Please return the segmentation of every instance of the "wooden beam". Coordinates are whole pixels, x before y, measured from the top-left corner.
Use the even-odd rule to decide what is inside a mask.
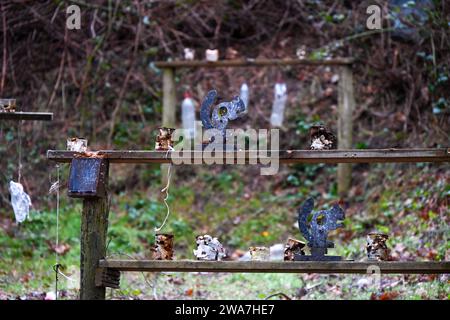
[[[352,149],[353,111],[355,107],[355,104],[352,69],[348,66],[340,66],[340,76],[338,84],[338,106],[339,110],[338,115],[338,149]],[[338,193],[341,198],[345,198],[349,190],[351,185],[352,171],[351,164],[347,163],[342,163],[338,165],[337,176]]]
[[[174,261],[152,260],[101,260],[99,263],[100,267],[109,268],[121,271],[169,272],[228,272],[251,273],[368,273],[368,268],[373,271],[373,266],[379,267],[381,273],[430,274],[450,273],[450,261],[434,262],[363,262],[345,261],[333,262],[329,261],[323,262],[292,262],[250,261],[246,262],[236,261]]]
[[[169,127],[174,128],[176,124],[176,101],[175,78],[175,74],[173,68],[163,68],[163,99],[162,122],[163,127]]]
[[[0,120],[25,120],[46,121],[52,121],[53,119],[53,113],[39,112],[0,112]]]
[[[364,163],[407,162],[411,163],[424,162],[450,162],[450,148],[441,148],[439,149],[376,149],[354,150],[326,150],[322,151],[306,150],[278,150],[280,163]],[[174,156],[165,151],[130,150],[126,151],[110,150],[102,150],[97,153],[110,160],[111,163],[171,163]],[[84,155],[69,151],[47,150],[47,159],[61,163],[70,162],[72,158]],[[197,156],[202,157],[201,151],[192,151],[191,161]],[[224,162],[227,157],[234,157],[225,151],[223,156]],[[248,161],[248,151],[246,155],[247,163]]]
[[[105,287],[98,287],[96,281],[96,276],[98,272],[98,261],[105,258],[106,254],[106,240],[108,224],[109,210],[109,205],[108,192],[105,196],[100,198],[85,198],[83,201],[83,208],[81,220],[80,269],[80,300],[105,300]],[[108,173],[104,178],[105,190],[108,190]]]
[[[201,60],[189,61],[161,61],[155,62],[155,66],[159,68],[207,68],[230,67],[244,67],[267,66],[284,66],[307,65],[317,66],[318,65],[333,65],[337,66],[342,65],[350,65],[355,62],[353,58],[336,58],[334,59],[323,60],[307,59],[251,59],[229,60],[222,60],[213,62]]]
[[[163,127],[176,128],[176,108],[175,69],[171,67],[163,68],[163,95],[162,118],[162,123]],[[168,173],[168,164],[161,164],[161,181],[163,185],[167,185]],[[172,171],[172,175],[174,174]]]

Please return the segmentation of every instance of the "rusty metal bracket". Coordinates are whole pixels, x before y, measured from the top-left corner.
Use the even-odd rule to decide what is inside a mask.
[[[308,242],[308,245],[311,251],[311,255],[302,255],[296,254],[294,258],[297,261],[337,261],[341,260],[341,256],[326,256],[328,248],[334,248],[334,243],[328,240],[327,238],[330,231],[343,227],[342,221],[345,217],[344,211],[340,206],[336,204],[329,210],[323,210],[312,213],[314,206],[314,202],[313,198],[308,198],[298,210],[298,222],[300,231]]]

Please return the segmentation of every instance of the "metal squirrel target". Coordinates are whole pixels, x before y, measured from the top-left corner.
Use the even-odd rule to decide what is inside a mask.
[[[246,109],[245,104],[239,96],[235,96],[232,101],[228,102],[222,102],[214,106],[218,95],[216,90],[211,90],[202,101],[200,115],[203,126],[205,130],[211,129],[215,129],[219,131],[225,139],[226,128],[229,122],[238,118],[245,114]]]
[[[313,198],[308,198],[298,210],[298,223],[300,231],[308,242],[308,245],[311,251],[311,255],[306,255],[296,254],[293,260],[300,261],[337,261],[341,260],[341,256],[327,256],[326,254],[329,248],[334,248],[334,243],[328,240],[327,238],[330,231],[343,227],[343,223],[340,222],[345,218],[345,212],[340,206],[336,204],[329,210],[323,210],[312,213],[314,206],[314,202]]]

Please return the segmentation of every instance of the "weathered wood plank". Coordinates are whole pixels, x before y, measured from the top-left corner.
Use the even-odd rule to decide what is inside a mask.
[[[338,149],[352,149],[353,113],[355,103],[353,81],[353,76],[351,68],[348,66],[341,66],[339,74],[340,78],[338,84],[338,106],[339,110],[338,115]],[[339,163],[337,171],[338,193],[341,198],[345,198],[351,186],[352,170],[350,163]]]
[[[304,150],[278,150],[279,156],[280,163],[373,163],[396,162],[408,162],[412,163],[421,162],[450,162],[450,149],[440,148],[442,149],[377,149],[355,150],[326,150],[322,151]],[[174,159],[175,155],[164,151],[129,150],[127,151],[107,150],[102,150],[97,153],[110,160],[111,163],[170,163]],[[74,152],[67,151],[49,150],[47,153],[47,159],[58,162],[70,162],[73,157],[81,155]],[[223,155],[224,162],[228,164],[225,160],[229,157],[236,159],[235,155],[224,152]],[[201,151],[192,151],[192,162],[195,157],[202,157]],[[248,163],[249,157],[249,151],[246,154],[246,163]],[[260,151],[265,156],[266,152]]]
[[[96,276],[98,273],[98,261],[106,256],[106,240],[108,224],[109,208],[109,204],[108,193],[106,192],[105,196],[101,198],[85,198],[83,201],[83,208],[81,220],[80,267],[80,300],[105,300],[105,287],[98,287],[96,284]],[[108,190],[108,167],[106,173],[104,180],[105,186],[105,190]]]
[[[172,128],[176,128],[176,91],[175,76],[175,72],[174,68],[163,68],[163,97],[162,120],[162,125],[165,127]],[[167,184],[168,174],[168,164],[161,164],[161,182],[164,186]],[[174,172],[172,172],[172,176],[174,176]]]
[[[52,121],[53,119],[53,113],[39,112],[0,112],[0,120],[25,120],[46,121]]]
[[[450,261],[434,262],[363,262],[345,261],[333,262],[329,261],[319,262],[289,262],[253,261],[249,262],[231,261],[188,261],[136,260],[100,260],[99,265],[102,267],[114,269],[121,271],[171,272],[221,272],[256,273],[368,273],[368,267],[375,266],[379,267],[381,273],[430,274],[450,273]]]
[[[283,66],[306,65],[333,65],[337,66],[342,65],[350,65],[355,62],[353,58],[337,58],[333,59],[325,60],[301,59],[257,59],[223,60],[212,62],[204,60],[187,61],[161,61],[155,62],[155,66],[159,68],[207,68],[230,67],[243,67],[266,66]]]

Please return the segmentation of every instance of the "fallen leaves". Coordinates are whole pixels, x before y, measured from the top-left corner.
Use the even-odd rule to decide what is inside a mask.
[[[373,292],[370,298],[372,300],[393,300],[400,296],[400,293],[396,291],[390,291],[386,292],[383,292],[378,294]]]
[[[192,288],[190,288],[185,291],[185,295],[191,297],[193,296],[194,289]]]
[[[47,241],[47,244],[50,250],[51,251],[56,253],[59,255],[63,256],[68,252],[70,251],[71,247],[69,244],[61,243],[57,245],[49,241]]]
[[[438,251],[432,248],[419,248],[416,252],[419,257],[423,257],[431,261],[438,260]]]

